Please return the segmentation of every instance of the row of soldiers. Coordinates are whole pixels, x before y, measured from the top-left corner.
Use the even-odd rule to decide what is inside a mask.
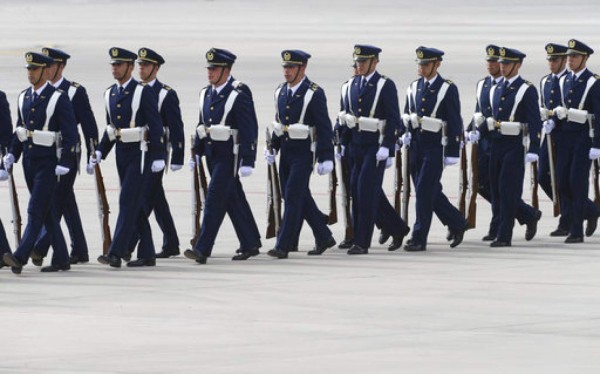
[[[409,84],[402,116],[395,82],[377,71],[381,49],[371,45],[354,45],[355,74],[341,89],[340,112],[332,129],[324,91],[305,76],[310,54],[299,50],[284,50],[281,54],[285,81],[275,90],[275,117],[267,136],[271,140],[263,155],[272,169],[279,153],[279,184],[271,193],[280,193],[285,205],[276,233],[276,245],[267,255],[281,259],[297,249],[301,227],[305,220],[313,231],[316,246],[307,254],[318,255],[337,244],[327,224],[327,216],[319,210],[310,192],[309,181],[314,165],[321,176],[333,172],[335,158],[341,159],[348,171],[347,194],[351,197],[350,234],[338,245],[351,255],[368,254],[375,227],[381,228],[380,244],[392,238],[388,250],[398,250],[411,230],[385,196],[382,187],[384,171],[401,152],[410,153],[410,174],[416,191],[416,214],[411,237],[404,246],[405,251],[425,251],[433,213],[446,225],[451,248],[460,245],[468,226],[464,216],[444,195],[440,181],[444,167],[458,163],[463,142],[477,144],[479,156],[479,191],[491,203],[493,216],[487,237],[493,247],[510,246],[515,218],[527,226],[526,240],[534,238],[541,212],[521,200],[525,162],[540,162],[540,184],[552,198],[552,186],[544,182],[554,165],[540,147],[543,132],[554,135],[557,161],[554,196],[560,196],[561,219],[553,236],[566,236],[566,243],[583,242],[583,217],[588,218],[587,235],[593,235],[600,212],[587,197],[590,162],[600,156],[600,133],[595,130],[595,116],[600,107],[597,79],[585,66],[593,50],[578,40],[569,40],[568,47],[549,43],[546,48],[551,73],[542,80],[542,111],[535,86],[518,75],[526,54],[515,49],[490,45],[485,49],[489,75],[478,83],[475,115],[464,133],[457,86],[437,73],[445,52],[424,46],[416,49],[419,79]],[[88,157],[87,173],[98,173],[100,163],[115,146],[117,168],[121,185],[118,218],[111,243],[98,261],[119,268],[138,246],[138,259],[127,263],[131,267],[156,265],[156,259],[179,255],[179,242],[162,186],[163,169],[179,170],[183,165],[183,125],[176,92],[155,78],[165,59],[150,48],[142,48],[136,53],[117,47],[109,49],[114,83],[104,94],[107,126],[100,142],[85,88],[61,77],[69,55],[52,48],[26,54],[30,87],[19,95],[16,132],[3,130],[3,178],[9,177],[12,165],[23,155],[23,167],[30,196],[27,227],[15,253],[11,253],[5,238],[0,243],[3,263],[19,274],[30,257],[40,266],[51,244],[54,250],[51,265],[41,268],[46,272],[68,270],[72,264],[90,261],[82,232],[73,189],[81,146],[76,124],[82,125]],[[183,254],[200,264],[207,264],[226,213],[230,218],[241,245],[232,260],[246,260],[260,253],[261,236],[239,179],[253,174],[257,149],[258,125],[250,88],[230,75],[236,56],[228,50],[212,48],[206,54],[209,85],[201,90],[199,123],[193,138],[194,155],[187,164],[196,172],[205,157],[211,179],[205,193],[202,224],[192,247]],[[165,235],[162,251],[156,255],[148,218],[153,210]],[[69,256],[59,222],[64,215],[74,248]],[[131,78],[137,60],[142,83]]]

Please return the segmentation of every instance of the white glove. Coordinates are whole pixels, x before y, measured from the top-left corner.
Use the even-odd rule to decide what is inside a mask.
[[[4,156],[3,160],[5,167],[7,171],[12,169],[12,165],[14,164],[15,159],[13,154],[12,153],[8,153]]]
[[[393,158],[389,157],[386,161],[386,163],[385,168],[387,169],[391,167],[393,163]]]
[[[489,131],[493,131],[495,129],[496,123],[495,119],[492,117],[487,117],[486,119],[486,123]]]
[[[401,115],[401,118],[405,127],[408,128],[410,124],[411,120],[411,118],[409,114],[405,113]]]
[[[558,119],[562,120],[566,118],[567,116],[567,108],[560,106],[555,108],[554,107],[553,114],[555,114],[556,115]]]
[[[154,160],[151,165],[151,172],[153,173],[157,173],[162,171],[165,167],[165,161],[161,159],[159,160]]]
[[[411,142],[412,137],[410,132],[406,132],[401,138],[402,144],[407,147],[409,147]]]
[[[191,157],[188,161],[188,166],[190,171],[193,171],[196,166],[200,163],[200,159],[198,155],[195,155],[195,157]]]
[[[92,167],[101,162],[102,154],[99,150],[95,150],[95,155],[91,155],[89,160],[89,164],[93,166]]]
[[[93,165],[90,163],[86,165],[86,170],[87,174],[92,175],[94,174],[94,165]]]
[[[536,162],[539,160],[539,156],[537,154],[531,153],[527,153],[525,157],[525,161],[528,163]]]
[[[341,159],[345,154],[345,146],[343,145],[340,146],[340,150],[338,153],[338,149],[336,146],[335,155],[335,159],[338,161],[342,160]]]
[[[476,143],[479,141],[480,137],[480,132],[477,130],[473,130],[468,133],[468,138],[467,136],[468,141],[472,143]]]
[[[473,121],[476,127],[480,126],[485,120],[485,119],[484,115],[480,112],[476,112],[473,116]]]
[[[594,160],[600,158],[600,149],[598,148],[590,148],[589,154],[589,158],[590,160]]]
[[[0,169],[0,181],[5,181],[8,179],[8,175],[9,176],[7,171],[3,169]]]
[[[543,127],[546,134],[550,134],[555,127],[555,124],[553,120],[551,119],[550,119],[543,122]]]
[[[276,153],[274,149],[271,153],[267,148],[265,148],[263,153],[264,155],[264,157],[268,165],[272,165],[275,161],[276,155]]]
[[[183,168],[183,165],[181,165],[171,164],[170,169],[175,172],[176,171],[177,171]]]
[[[238,170],[238,175],[241,177],[247,177],[251,175],[253,171],[253,168],[249,166],[240,166]]]
[[[542,121],[546,121],[548,118],[549,110],[543,107],[540,107],[540,116],[542,120]]]
[[[457,164],[460,160],[460,158],[458,157],[444,157],[444,162],[443,160],[444,166],[451,166]]]
[[[389,156],[389,149],[386,147],[381,146],[377,152],[376,155],[376,160],[378,161],[382,161],[386,160]]]
[[[66,175],[70,170],[71,169],[60,165],[57,165],[55,168],[55,175],[58,176]]]
[[[401,151],[401,141],[402,141],[400,138],[399,142],[396,142],[394,148],[394,152],[398,152]]]
[[[331,172],[332,172],[334,166],[332,161],[331,160],[327,160],[323,162],[318,164],[317,169],[318,174],[321,175],[325,175],[330,173]]]

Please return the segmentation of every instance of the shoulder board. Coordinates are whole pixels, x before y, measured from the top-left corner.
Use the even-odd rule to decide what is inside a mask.
[[[244,84],[244,83],[240,81],[236,81],[238,82],[237,84],[237,88],[239,88],[245,85]]]
[[[167,85],[162,84],[164,85],[163,86],[162,88],[168,91],[173,89],[169,86]]]
[[[528,85],[532,85],[532,83],[530,81],[524,80],[524,83]]]
[[[388,77],[384,75],[380,75],[381,78],[384,79],[390,79]]]
[[[65,91],[61,89],[57,88],[56,87],[56,91],[60,92],[61,93],[65,93]]]
[[[449,84],[453,84],[453,82],[452,81],[448,79],[444,79],[445,82]]]
[[[315,83],[312,83],[310,87],[311,90],[316,91],[318,88],[319,90],[319,86]]]
[[[81,86],[79,83],[75,82],[71,82],[71,85],[77,88]]]
[[[600,75],[596,74],[594,74],[594,78],[596,79],[600,79]]]

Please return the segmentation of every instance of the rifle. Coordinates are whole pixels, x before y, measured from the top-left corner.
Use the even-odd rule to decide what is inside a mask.
[[[102,174],[99,163],[95,164],[94,169],[96,193],[98,209],[98,215],[100,223],[101,233],[103,245],[103,255],[107,255],[112,241],[109,223],[109,217],[110,211]],[[90,149],[92,154],[95,155],[94,139],[90,139]]]
[[[15,248],[19,246],[21,239],[22,235],[21,230],[22,223],[20,210],[17,191],[13,176],[12,167],[11,170],[6,170],[8,174],[8,185],[10,200],[12,211],[12,217],[13,231],[15,238]],[[1,165],[4,166],[3,160]]]
[[[600,176],[599,178],[600,166],[600,162],[597,158],[596,160],[593,160],[593,181],[594,197],[594,201],[595,205],[600,207],[600,191],[599,182]]]
[[[549,169],[550,173],[552,194],[553,210],[553,216],[557,218],[560,214],[560,203],[557,182],[555,165],[556,167],[556,155],[554,146],[551,134],[546,134],[546,140],[548,152],[549,164]]]
[[[327,224],[330,225],[336,224],[338,220],[337,213],[336,191],[337,189],[338,181],[335,166],[329,176],[329,204],[330,210],[329,212]]]
[[[531,163],[531,174],[530,178],[531,184],[531,202],[533,207],[537,210],[539,210],[538,187],[538,163],[539,162],[535,161]]]
[[[471,160],[470,164],[471,168],[471,176],[469,190],[470,188],[470,195],[468,207],[467,212],[467,228],[471,229],[476,227],[476,217],[477,203],[476,203],[478,192],[478,149],[478,143],[472,143],[471,148]]]
[[[195,165],[192,175],[192,193],[191,197],[192,215],[192,237],[190,241],[191,246],[194,247],[198,238],[201,227],[201,213],[203,208],[201,195],[200,190],[199,169],[199,165]],[[194,147],[195,138],[191,135],[191,156],[194,161],[199,161],[199,158],[196,157],[196,153]]]
[[[466,146],[463,139],[463,145],[461,149],[460,158],[460,168],[461,176],[459,184],[459,210],[462,216],[466,218],[466,198],[468,186],[467,158],[466,153]]]
[[[409,146],[405,146],[403,154],[403,162],[402,162],[405,166],[403,170],[403,175],[402,198],[402,208],[401,217],[405,222],[408,226],[408,208],[410,197],[410,150]]]
[[[279,230],[281,219],[281,197],[279,177],[277,169],[276,162],[268,166],[268,181],[267,188],[268,208],[267,206],[268,220],[267,231],[265,237],[268,239],[276,236]],[[272,153],[271,134],[267,125],[266,132],[266,144],[268,151]]]
[[[397,144],[395,154],[395,164],[394,187],[394,208],[397,214],[401,214],[401,191],[403,182],[402,169],[402,155],[400,145]]]

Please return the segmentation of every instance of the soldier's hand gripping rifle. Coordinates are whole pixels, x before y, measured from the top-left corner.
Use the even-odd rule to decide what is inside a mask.
[[[278,233],[281,221],[281,197],[279,177],[275,160],[268,168],[267,200],[268,207],[267,208],[268,222],[267,231],[265,236],[267,239],[275,237]],[[271,139],[271,135],[268,125],[266,131],[266,144],[267,150],[271,153],[273,153],[273,149]]]
[[[201,230],[201,217],[205,202],[207,190],[207,180],[203,164],[201,159],[194,149],[195,137],[191,135],[191,156],[195,163],[192,175],[192,194],[191,198],[192,208],[192,237],[190,241],[191,246],[194,247],[198,239],[199,234]]]
[[[110,211],[102,174],[99,162],[97,162],[94,167],[95,184],[99,219],[101,232],[103,251],[103,255],[107,255],[112,241],[109,223],[109,217]],[[93,139],[90,139],[90,147],[91,153],[95,158],[96,153]]]

